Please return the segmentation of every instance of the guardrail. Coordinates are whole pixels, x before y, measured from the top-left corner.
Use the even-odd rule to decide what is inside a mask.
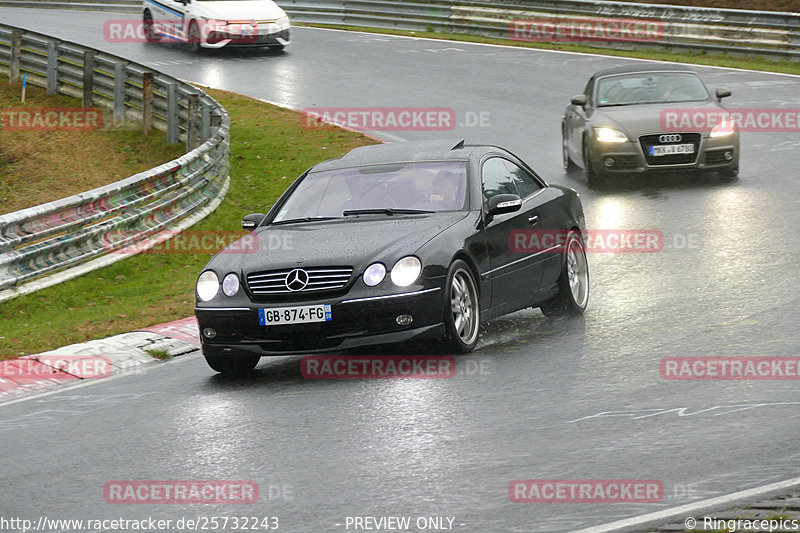
[[[426,30],[455,33],[463,33],[509,39],[514,37],[512,23],[516,20],[535,20],[542,24],[557,19],[563,24],[571,24],[575,27],[590,20],[624,19],[659,23],[659,37],[640,40],[591,40],[591,45],[619,49],[647,48],[704,50],[795,59],[800,58],[800,13],[723,9],[592,0],[502,0],[493,2],[465,0],[400,1],[378,0],[277,0],[295,22],[385,28],[418,31]],[[0,6],[53,7],[81,9],[111,9],[123,12],[137,13],[142,10],[139,2],[120,0],[36,0],[16,1],[0,0]]]
[[[149,245],[155,242],[153,237],[163,229],[182,230],[208,215],[221,202],[229,183],[230,119],[223,107],[206,93],[178,80],[122,58],[40,34],[0,24],[0,71],[8,74],[13,82],[26,74],[27,82],[47,89],[48,94],[60,93],[82,98],[84,107],[96,106],[106,110],[116,123],[131,119],[141,120],[145,130],[151,127],[166,132],[168,142],[186,142],[188,153],[177,159],[109,185],[45,204],[0,216],[0,301],[68,279],[128,256],[120,251],[146,239]],[[137,245],[137,251],[147,248]]]

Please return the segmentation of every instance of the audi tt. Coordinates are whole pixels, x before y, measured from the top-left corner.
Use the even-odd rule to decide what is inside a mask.
[[[730,113],[721,104],[721,100],[731,95],[729,90],[718,88],[713,96],[698,74],[689,68],[673,65],[649,65],[643,66],[627,66],[602,70],[591,76],[582,94],[573,97],[566,108],[562,121],[562,152],[564,168],[569,171],[578,166],[583,167],[590,187],[616,177],[633,176],[651,172],[671,173],[688,171],[715,172],[721,179],[736,179],[739,167],[739,134]]]
[[[319,163],[299,177],[267,212],[245,215],[241,225],[251,233],[213,257],[196,280],[196,311],[203,351],[210,368],[222,373],[242,373],[253,369],[261,356],[345,350],[360,346],[420,341],[447,353],[467,353],[476,347],[481,322],[528,307],[538,307],[548,316],[582,314],[588,303],[589,276],[583,239],[585,223],[581,200],[573,189],[549,184],[517,156],[502,148],[453,140],[395,143],[357,148],[340,158]]]

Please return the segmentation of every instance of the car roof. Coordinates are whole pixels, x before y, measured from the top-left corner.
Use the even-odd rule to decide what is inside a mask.
[[[595,73],[592,77],[596,79],[597,78],[611,75],[642,72],[652,72],[665,71],[678,72],[697,73],[693,70],[685,66],[681,65],[657,63],[649,63],[644,65],[629,65],[604,69]]]
[[[324,161],[313,167],[312,172],[386,163],[443,160],[466,160],[477,146],[465,145],[464,139],[440,139],[438,140],[397,142],[358,147],[339,158]]]

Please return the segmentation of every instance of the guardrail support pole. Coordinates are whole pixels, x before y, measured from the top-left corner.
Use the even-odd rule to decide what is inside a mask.
[[[194,149],[196,145],[197,121],[197,116],[199,100],[199,95],[195,93],[188,94],[187,124],[186,129],[186,151],[188,152]]]
[[[20,58],[21,54],[22,30],[13,30],[11,38],[10,56],[9,79],[10,83],[15,83],[19,81],[20,77]]]
[[[47,95],[52,96],[58,93],[58,43],[55,41],[48,41],[47,46]]]
[[[115,63],[114,68],[114,90],[113,113],[113,119],[114,123],[122,123],[125,119],[125,96],[126,80],[125,65],[121,63]]]
[[[94,79],[95,57],[96,53],[93,51],[84,51],[83,80],[83,108],[91,107],[93,104],[93,85]]]
[[[148,133],[152,130],[153,124],[153,72],[144,72],[143,77],[142,97],[143,103],[142,111],[143,117],[143,129],[144,133]]]
[[[211,137],[210,129],[211,131],[211,108],[209,105],[204,103],[201,107],[201,132],[202,138],[201,142],[204,142]]]
[[[167,142],[170,144],[175,144],[179,142],[178,121],[178,114],[177,110],[178,106],[177,99],[177,85],[173,83],[167,84]]]

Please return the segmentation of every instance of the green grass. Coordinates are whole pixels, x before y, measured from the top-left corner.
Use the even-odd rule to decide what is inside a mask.
[[[57,348],[66,345],[126,332],[147,326],[190,316],[193,312],[195,280],[212,252],[195,254],[143,253],[70,281],[0,304],[0,357],[6,359]],[[245,97],[219,91],[208,90],[231,114],[231,186],[225,199],[216,211],[206,219],[193,227],[190,231],[208,231],[241,232],[240,222],[243,216],[252,212],[265,212],[279,196],[303,171],[322,160],[342,155],[354,147],[376,142],[360,134],[332,128],[303,129],[299,114]]]
[[[527,42],[459,33],[449,33],[430,31],[412,31],[392,29],[318,24],[295,24],[301,26],[335,29],[436,39],[493,44],[526,48],[596,54],[612,56],[694,64],[767,71],[800,75],[800,61],[782,60],[775,60],[763,57],[726,54],[715,52],[674,52],[634,46],[632,50],[619,50],[598,46],[590,46],[582,44],[572,44]]]

